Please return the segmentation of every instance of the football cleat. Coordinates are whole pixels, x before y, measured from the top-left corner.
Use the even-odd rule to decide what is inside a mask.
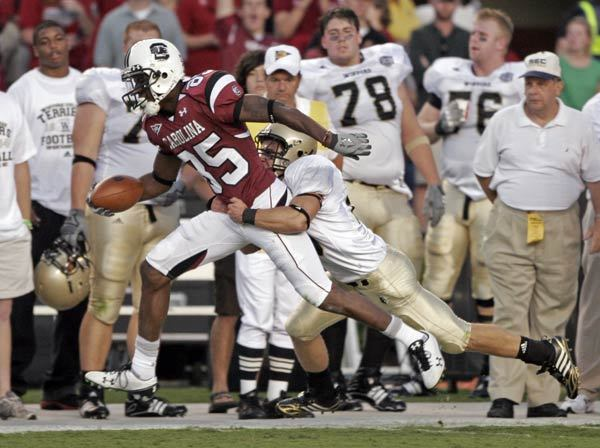
[[[559,381],[565,387],[568,397],[572,399],[576,398],[579,385],[580,375],[579,371],[572,359],[566,338],[559,336],[551,337],[544,340],[553,346],[554,350],[554,357],[550,360],[545,362],[537,373],[540,374],[547,372]]]
[[[79,412],[82,418],[91,419],[106,419],[110,413],[106,405],[103,400],[103,397],[98,395],[96,392],[91,392],[90,394],[82,398],[79,408]]]
[[[443,373],[445,366],[445,362],[436,339],[430,332],[422,332],[425,337],[412,343],[408,346],[408,351],[416,362],[418,366],[424,384],[427,389],[433,389],[439,381]]]
[[[277,410],[277,404],[281,401],[289,398],[286,392],[282,391],[279,398],[269,401],[265,400],[262,406],[266,414],[265,418],[270,419],[277,419],[281,418],[290,417],[281,413]],[[313,418],[315,417],[313,413],[309,411],[305,411],[294,416],[294,418]]]
[[[240,400],[239,405],[237,410],[238,414],[238,419],[244,420],[249,419],[263,419],[268,418],[266,412],[263,408],[258,398],[257,392],[258,391],[254,390],[245,394],[240,394]]]
[[[350,382],[348,389],[348,394],[353,398],[367,402],[373,407],[379,411],[396,412],[400,412],[406,410],[406,406],[405,402],[393,398],[390,393],[380,381],[381,374],[379,369],[360,367]]]
[[[25,407],[20,397],[12,391],[8,391],[4,397],[0,397],[0,417],[3,421],[10,417],[28,420],[35,420],[37,419],[36,415]]]
[[[332,399],[323,399],[319,397],[310,389],[306,391],[301,392],[298,396],[281,400],[276,405],[276,410],[286,417],[296,418],[307,417],[306,413],[320,412],[320,413],[336,411],[339,407],[341,399],[337,393]]]
[[[187,407],[183,405],[172,405],[167,401],[159,397],[155,396],[153,391],[148,390],[140,393],[129,393],[128,398],[125,404],[125,416],[130,417],[183,417],[187,412]]]
[[[469,396],[469,398],[490,398],[489,394],[488,389],[490,378],[488,375],[480,375],[476,387],[472,391]]]
[[[595,412],[594,405],[594,401],[589,398],[583,394],[579,393],[576,398],[572,399],[568,398],[560,405],[560,409],[561,409],[570,413],[578,414],[593,413]]]
[[[132,372],[130,363],[117,370],[104,372],[105,371],[90,371],[85,374],[85,380],[103,388],[119,390],[131,392],[142,392],[147,391],[156,392],[157,388],[157,380],[156,376],[148,380],[143,380],[139,378]]]

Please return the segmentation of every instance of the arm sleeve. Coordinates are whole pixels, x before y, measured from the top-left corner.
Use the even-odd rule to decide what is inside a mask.
[[[236,108],[243,95],[243,88],[238,84],[233,76],[227,72],[219,71],[213,74],[208,80],[204,90],[206,103],[215,116],[222,122],[231,124],[237,122],[237,117]]]
[[[499,162],[499,155],[497,141],[498,125],[500,117],[504,115],[498,113],[493,116],[480,139],[479,143],[476,150],[473,165],[474,172],[477,176],[484,177],[492,177]]]
[[[581,169],[582,179],[587,182],[596,182],[600,181],[600,141],[597,134],[594,129],[594,126],[599,126],[595,123],[593,123],[586,115],[585,119],[586,125],[585,127],[586,131],[582,137],[583,152],[582,155]],[[597,114],[598,106],[595,107]]]
[[[290,187],[294,196],[309,193],[315,193],[324,196],[324,197],[331,193],[333,186],[333,179],[337,169],[332,162],[321,156],[308,156],[306,159],[302,158],[299,161],[292,163],[285,173],[285,181]]]
[[[413,72],[413,66],[409,57],[403,46],[395,43],[389,43],[383,44],[390,47],[395,61],[397,61],[399,65],[400,79],[402,81]]]
[[[443,96],[439,89],[439,82],[443,79],[441,71],[439,69],[439,63],[435,63],[427,69],[424,73],[423,78],[423,87],[429,94],[433,94],[441,100]]]
[[[107,114],[110,106],[110,98],[106,89],[106,85],[99,75],[96,69],[90,69],[85,71],[76,84],[76,103],[79,105],[85,103],[92,103],[98,106]]]

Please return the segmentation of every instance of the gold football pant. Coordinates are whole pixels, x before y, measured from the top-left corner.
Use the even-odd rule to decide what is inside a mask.
[[[149,206],[138,204],[124,212],[118,213],[111,217],[105,217],[89,212],[87,219],[89,227],[89,240],[93,265],[91,277],[91,290],[88,308],[97,319],[111,326],[117,320],[127,287],[131,282],[133,308],[138,309],[141,296],[141,282],[140,267],[147,254],[156,244],[177,227],[179,220],[179,205],[175,203],[169,207]]]
[[[423,286],[444,300],[450,300],[468,252],[470,257],[471,271],[471,291],[474,298],[487,300],[493,297],[489,275],[482,251],[484,232],[492,205],[487,198],[477,201],[473,201],[456,188],[445,180],[444,189],[446,196],[446,212],[436,227],[429,226],[425,241],[425,271],[423,277]]]
[[[368,185],[357,181],[347,181],[346,185],[350,201],[355,208],[354,213],[365,225],[382,238],[391,246],[408,255],[417,273],[417,279],[421,278],[423,269],[424,247],[419,222],[410,205],[408,197],[385,186]]]
[[[414,328],[429,331],[437,338],[443,350],[449,353],[463,353],[467,347],[471,331],[471,325],[455,315],[446,303],[425,289],[418,283],[413,265],[406,255],[388,246],[386,256],[377,269],[366,277],[344,287],[353,288],[387,311],[399,317]],[[286,328],[290,336],[302,340],[313,340],[326,328],[341,320],[344,316],[327,312],[303,302],[297,307],[288,320]]]

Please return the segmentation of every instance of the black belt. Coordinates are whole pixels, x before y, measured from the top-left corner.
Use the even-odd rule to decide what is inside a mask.
[[[350,282],[346,283],[347,285],[352,287],[365,286],[369,286],[369,281],[366,279],[362,279],[362,280]]]
[[[465,221],[469,219],[469,206],[472,201],[472,200],[469,196],[465,195],[465,199],[463,207],[463,220],[465,220]]]
[[[151,224],[157,222],[157,218],[155,214],[153,205],[145,204],[144,205],[147,210]]]

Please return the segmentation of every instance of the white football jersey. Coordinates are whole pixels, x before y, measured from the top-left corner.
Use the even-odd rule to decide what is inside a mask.
[[[320,246],[318,250],[325,268],[337,280],[343,282],[355,281],[375,271],[387,253],[386,243],[369,229],[353,215],[351,206],[347,203],[347,191],[341,174],[332,162],[320,155],[300,157],[286,169],[284,179],[293,196],[309,193],[317,193],[323,196],[322,207],[313,219],[307,232],[312,239]]]
[[[4,92],[0,92],[0,241],[6,241],[26,235],[28,231],[22,221],[22,216],[17,202],[14,172],[15,164],[19,164],[29,160],[37,154],[37,149],[33,142],[29,129],[19,106],[13,98]]]
[[[442,176],[475,201],[486,197],[473,172],[473,159],[480,138],[489,120],[495,112],[507,106],[518,103],[524,95],[524,81],[519,77],[526,72],[523,62],[508,62],[486,77],[475,76],[471,61],[467,59],[448,57],[437,59],[425,73],[423,83],[426,90],[439,98],[442,102],[441,109],[454,99],[464,99],[469,101],[466,121],[460,128],[458,132],[445,137],[441,154]]]
[[[401,120],[403,105],[398,96],[399,87],[412,70],[409,58],[401,45],[391,43],[377,45],[361,50],[362,60],[359,64],[346,67],[335,65],[327,58],[303,60],[301,64],[302,76],[299,91],[301,96],[322,101],[327,104],[332,121],[336,129],[346,132],[363,132],[368,135],[373,148],[370,156],[356,160],[344,158],[343,171],[344,179],[362,181],[369,184],[386,185],[393,185],[404,177],[404,158],[401,139]],[[410,194],[408,188],[404,186],[404,192]]]
[[[156,146],[149,142],[147,135],[143,129],[142,122],[143,112],[129,112],[121,99],[126,92],[126,87],[121,78],[121,70],[113,68],[92,68],[85,71],[77,84],[76,95],[77,104],[92,103],[101,108],[106,114],[106,118],[102,140],[98,153],[95,175],[95,183],[113,175],[122,174],[138,177],[151,172],[157,151]],[[143,203],[153,204],[152,200]]]
[[[73,156],[72,131],[76,108],[75,99],[75,85],[81,74],[78,70],[70,68],[67,76],[59,78],[49,77],[43,74],[36,68],[26,73],[9,88],[8,92],[20,105],[38,150],[37,155],[29,161],[31,176],[31,198],[45,207],[59,214],[66,216],[70,209],[71,198],[70,197],[71,171]]]

